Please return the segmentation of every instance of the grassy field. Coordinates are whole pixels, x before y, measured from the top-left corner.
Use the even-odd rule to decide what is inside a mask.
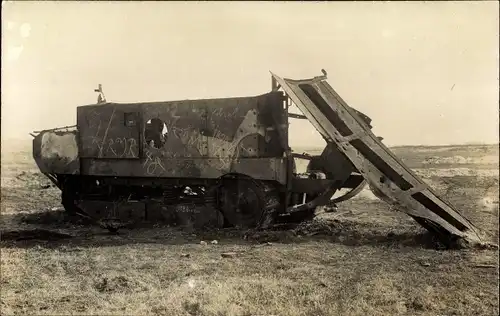
[[[367,191],[340,206],[338,212],[321,214],[314,221],[286,231],[256,233],[228,231],[188,232],[166,227],[153,227],[122,231],[117,236],[84,224],[66,221],[59,205],[59,194],[37,171],[28,148],[9,149],[2,146],[1,177],[1,315],[258,315],[498,315],[498,255],[496,250],[440,250],[435,248],[430,237],[408,216],[390,211],[387,206]],[[498,146],[398,147],[393,150],[427,182],[472,220],[488,240],[498,241],[499,200]],[[228,257],[221,255],[227,252],[233,253]]]

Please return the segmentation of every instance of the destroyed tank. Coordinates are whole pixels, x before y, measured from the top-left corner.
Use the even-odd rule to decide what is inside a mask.
[[[119,103],[107,102],[99,84],[97,104],[77,106],[77,125],[35,132],[33,142],[33,156],[39,168],[61,191],[61,202],[67,212],[89,218],[111,230],[141,222],[193,223],[195,227],[215,227],[266,228],[279,223],[300,222],[314,218],[317,207],[333,205],[352,198],[368,185],[375,195],[393,206],[392,208],[406,213],[448,245],[464,240],[480,242],[477,229],[448,202],[441,198],[382,143],[382,138],[373,135],[370,117],[347,105],[327,82],[326,72],[321,76],[299,80],[283,79],[271,72],[272,91],[256,96],[159,102]],[[290,119],[308,119],[327,143],[320,155],[295,153],[289,146],[288,132]],[[296,163],[298,159],[308,160],[306,172],[297,173]],[[304,115],[290,113],[289,108],[293,103]],[[333,198],[341,190],[346,194]]]

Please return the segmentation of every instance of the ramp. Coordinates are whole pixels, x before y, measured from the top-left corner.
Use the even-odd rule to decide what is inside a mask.
[[[374,135],[365,121],[359,116],[359,112],[348,106],[326,81],[326,72],[324,76],[301,80],[283,79],[271,73],[275,81],[302,112],[324,138],[327,142],[335,144],[353,164],[366,180],[376,196],[390,204],[397,210],[402,211],[414,218],[417,222],[437,236],[441,242],[450,245],[462,240],[472,243],[481,243],[477,230],[471,222],[462,215],[448,202],[437,196],[433,190],[385,146],[378,137]]]

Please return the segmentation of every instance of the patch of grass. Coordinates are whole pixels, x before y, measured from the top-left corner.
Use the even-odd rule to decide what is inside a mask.
[[[2,151],[2,232],[10,231],[10,238],[1,240],[0,315],[215,315],[496,315],[498,310],[498,253],[493,250],[436,250],[428,236],[409,216],[391,211],[385,203],[361,196],[340,205],[338,212],[350,211],[339,217],[336,213],[322,215],[315,225],[302,225],[294,229],[256,233],[231,231],[190,232],[164,227],[141,227],[111,235],[94,227],[70,221],[62,212],[50,210],[59,204],[59,192],[53,188],[41,189],[38,185],[44,181],[33,170],[28,158],[20,160],[23,154],[17,154],[9,161]],[[423,179],[440,187],[440,191],[492,238],[498,239],[498,184],[498,176],[450,176],[445,178],[427,170]],[[420,150],[426,155],[458,155],[448,148],[440,151]],[[40,233],[28,241],[16,240],[19,235],[25,236],[34,232]],[[55,238],[52,232],[71,234],[72,238]],[[224,258],[220,254],[232,251],[232,256]],[[208,241],[208,245],[201,245],[200,240]],[[212,239],[218,240],[217,244],[209,244]]]

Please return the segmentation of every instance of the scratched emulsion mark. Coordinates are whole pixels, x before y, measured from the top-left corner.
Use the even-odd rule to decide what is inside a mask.
[[[113,138],[109,138],[103,144],[100,139],[96,137],[91,142],[98,147],[99,151],[105,154],[111,153],[113,158],[137,157],[137,140],[134,138],[121,137]]]
[[[109,131],[109,129],[111,125],[112,120],[113,120],[116,109],[116,107],[113,107],[113,111],[112,112],[109,120],[103,137],[102,140],[101,146],[98,157],[102,157],[102,153],[104,142],[106,141],[107,135]]]
[[[164,157],[173,158],[207,158],[201,162],[222,173],[229,172],[234,161],[240,154],[245,152],[245,148],[240,148],[244,139],[249,136],[256,135],[267,136],[265,128],[258,123],[258,109],[250,109],[243,118],[242,122],[235,130],[235,134],[233,138],[225,134],[218,128],[221,123],[229,120],[233,121],[241,109],[237,107],[230,110],[220,107],[210,110],[210,116],[208,117],[205,109],[195,112],[200,115],[199,121],[209,119],[208,125],[214,127],[209,137],[199,130],[199,126],[194,126],[188,122],[182,124],[182,118],[178,104],[174,103],[169,107],[167,116],[162,115],[169,131],[169,141],[160,149],[155,149],[144,143],[144,150],[145,158],[142,165],[145,173],[149,175],[159,175],[163,173],[184,172],[164,167],[166,162]],[[247,153],[254,156],[258,154],[258,148],[249,147]],[[197,109],[193,108],[193,112]]]
[[[189,126],[182,127],[174,126],[172,128],[173,133],[181,142],[185,147],[196,149],[198,156],[202,157],[206,147],[209,143],[208,154],[208,158],[214,158],[206,161],[212,168],[225,172],[229,172],[233,161],[238,158],[238,149],[241,145],[242,140],[251,135],[258,135],[266,137],[265,128],[257,125],[258,112],[254,109],[247,112],[241,124],[238,126],[235,137],[231,139],[216,127],[213,132],[213,136],[205,136],[195,129]],[[217,115],[229,117],[235,113],[237,109],[233,112],[222,112],[219,108],[213,112]],[[246,151],[250,153],[257,153],[257,148]],[[179,156],[174,153],[171,154],[175,157]],[[185,158],[189,155],[183,155]]]
[[[217,125],[215,121],[212,119],[217,118],[218,118],[225,121],[227,120],[229,121],[234,120],[238,113],[239,109],[240,108],[236,107],[231,111],[227,111],[222,107],[216,107],[211,113],[211,117],[210,117],[212,126],[216,126]]]
[[[143,167],[145,171],[148,175],[155,175],[157,171],[164,172],[166,173],[167,171],[160,157],[154,156],[154,154],[151,150],[147,149],[145,152],[146,158],[143,164]]]
[[[210,159],[209,163],[212,167],[225,170],[229,172],[232,164],[238,157],[239,152],[236,150],[240,147],[242,140],[249,136],[257,134],[266,137],[265,128],[257,124],[258,110],[252,109],[247,112],[241,124],[238,126],[236,134],[233,140],[229,142],[216,138],[209,138],[210,150],[210,156],[219,159]],[[253,151],[257,153],[257,148]]]
[[[103,124],[101,117],[102,115],[99,110],[90,110],[85,113],[85,121],[87,124],[85,131],[89,131],[93,134],[83,136],[83,140],[84,150],[89,149],[96,153],[97,158],[102,158],[106,157],[115,158],[135,158],[138,154],[138,140],[134,137],[127,137],[123,136],[117,137],[109,137],[109,131],[113,122],[114,114],[116,114],[114,107],[109,120]],[[107,125],[106,129],[102,128]]]
[[[89,109],[85,114],[84,118],[87,128],[82,129],[82,133],[86,134],[82,137],[83,145],[82,143],[84,152],[88,152],[86,151],[89,150],[97,157],[101,149],[102,137],[99,136],[101,132],[102,125],[102,120],[100,111],[96,109]],[[86,133],[91,133],[94,135],[89,135]]]
[[[87,122],[87,126],[88,126],[90,131],[91,130],[96,129],[95,137],[96,136],[98,136],[100,132],[102,123],[101,117],[99,112],[95,110],[91,110],[86,114],[85,118]]]
[[[174,137],[178,138],[186,150],[186,152],[168,152],[169,156],[174,157],[189,157],[194,156],[188,151],[191,150],[196,153],[195,155],[199,157],[206,157],[207,155],[203,154],[209,143],[209,157],[217,158],[210,162],[214,168],[221,169],[228,169],[231,163],[231,160],[235,153],[239,143],[247,134],[251,134],[255,132],[244,127],[245,123],[240,126],[237,136],[234,140],[229,140],[229,137],[225,135],[219,130],[215,128],[213,137],[206,136],[201,133],[190,125],[182,126],[184,127],[174,126],[172,129]],[[223,135],[225,139],[218,138],[217,135]]]

